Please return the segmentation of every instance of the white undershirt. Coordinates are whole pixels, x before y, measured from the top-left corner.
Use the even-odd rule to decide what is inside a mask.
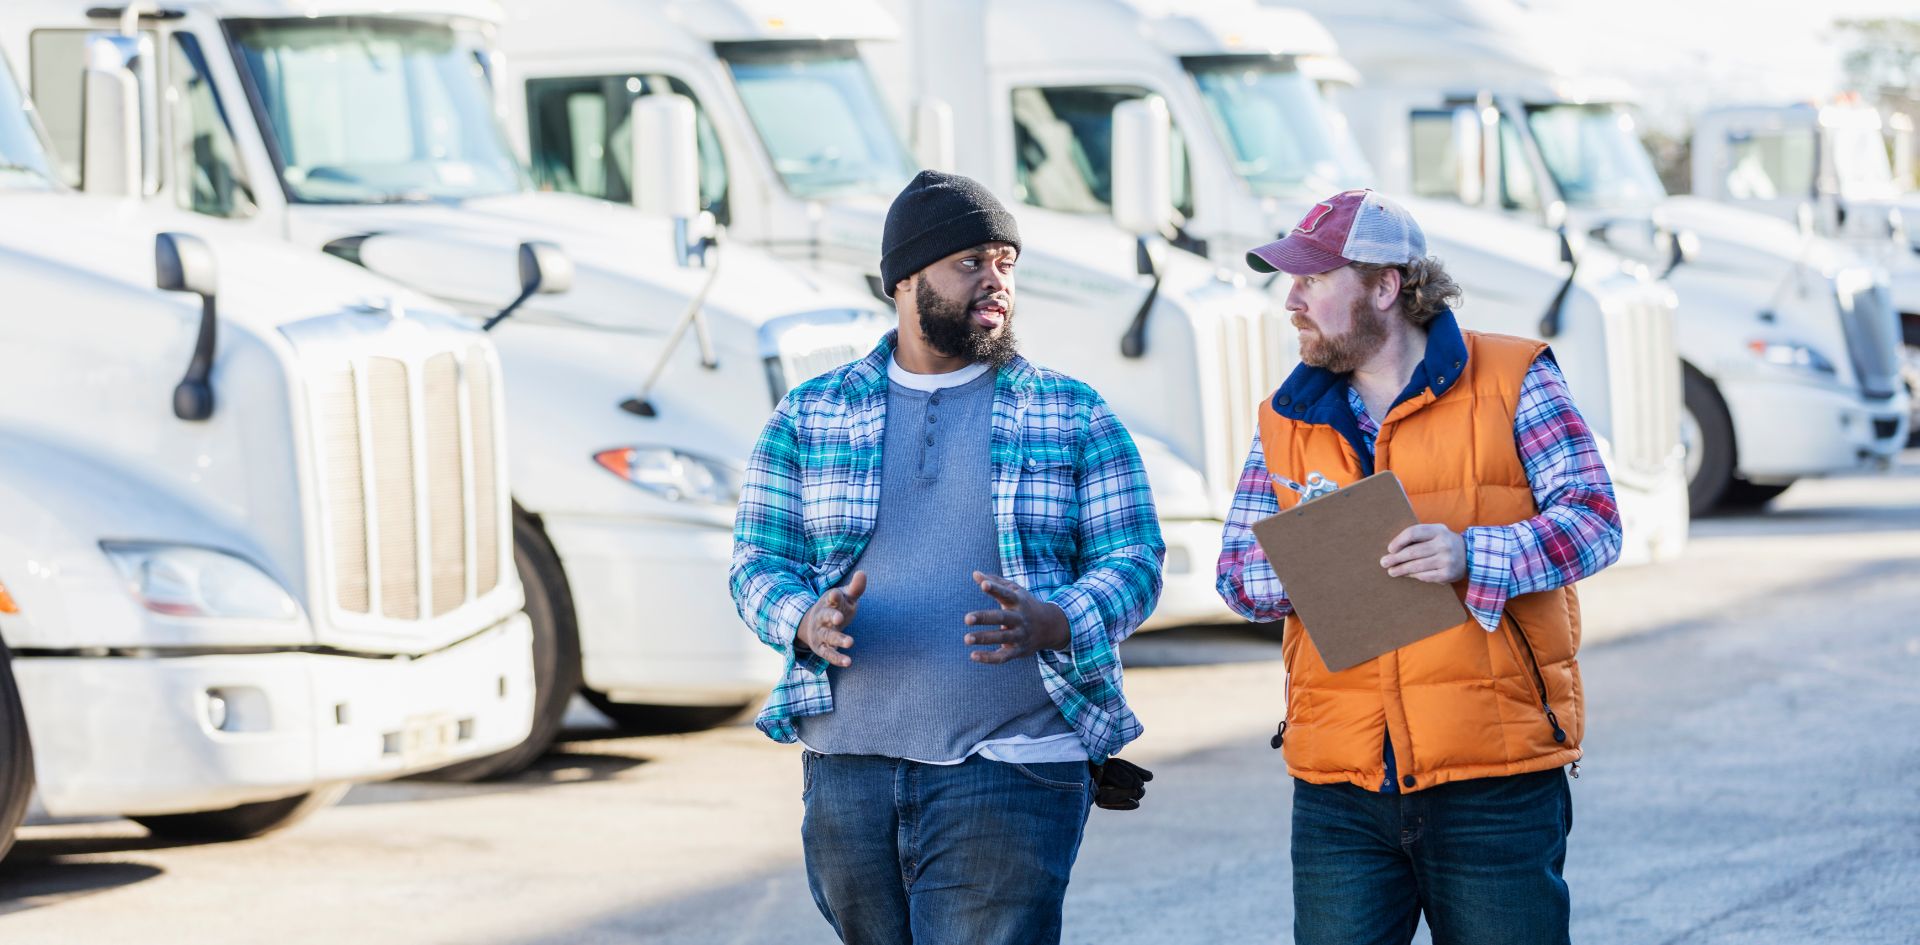
[[[1020,764],[1084,761],[1089,758],[1076,733],[1067,732],[1038,738],[1022,735],[982,741],[958,758],[947,760],[909,758],[905,760],[934,765],[957,765],[976,753],[990,760]],[[952,372],[937,374],[916,374],[903,369],[894,358],[889,357],[888,376],[891,381],[916,391],[933,392],[970,383],[991,369],[990,363],[978,362]]]
[[[888,375],[890,380],[912,390],[930,392],[963,385],[976,379],[992,368],[987,362],[977,362],[955,371],[937,374],[918,374],[908,371],[899,365],[897,358],[889,356]]]

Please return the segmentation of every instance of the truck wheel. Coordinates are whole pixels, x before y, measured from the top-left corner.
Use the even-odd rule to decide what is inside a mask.
[[[1730,418],[1723,401],[1711,381],[1690,366],[1684,366],[1682,432],[1691,516],[1704,516],[1718,505],[1734,480],[1734,440]]]
[[[471,782],[511,776],[524,770],[545,753],[556,737],[573,694],[579,689],[581,680],[580,653],[575,616],[568,585],[557,555],[541,530],[529,517],[517,513],[514,518],[515,563],[526,594],[525,610],[532,627],[535,712],[529,736],[517,746],[489,756],[469,760],[419,775],[421,779],[452,782]]]
[[[259,836],[288,827],[333,804],[346,793],[349,785],[341,783],[320,787],[307,793],[283,799],[245,804],[222,810],[178,814],[137,816],[130,818],[145,827],[156,837],[197,841],[235,841]]]
[[[702,730],[723,724],[741,713],[749,703],[739,703],[717,706],[691,706],[621,703],[612,701],[601,693],[589,690],[584,693],[588,701],[623,731],[634,734],[664,734]]]
[[[4,859],[14,840],[15,834],[24,819],[34,784],[32,751],[19,692],[10,668],[11,656],[4,644],[0,642],[0,859]]]

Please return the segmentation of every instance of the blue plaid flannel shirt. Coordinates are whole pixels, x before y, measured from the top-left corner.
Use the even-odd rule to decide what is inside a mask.
[[[1124,698],[1118,646],[1151,612],[1160,594],[1164,547],[1146,474],[1132,439],[1101,398],[1086,384],[1015,358],[999,370],[995,383],[991,446],[993,515],[1004,576],[1063,609],[1071,626],[1068,649],[1036,653],[1044,686],[1093,759],[1101,762],[1143,731]],[[736,519],[730,586],[739,614],[762,640],[786,657],[786,666],[755,725],[781,743],[797,741],[795,718],[832,711],[826,660],[793,644],[800,621],[823,592],[844,583],[873,533],[878,510],[888,363],[896,336],[892,332],[866,357],[803,383],[783,397],[749,459]]]

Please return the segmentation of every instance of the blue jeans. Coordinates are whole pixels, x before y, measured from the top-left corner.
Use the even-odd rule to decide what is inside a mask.
[[[1092,800],[1090,776],[1085,762],[1011,764],[973,756],[958,765],[932,765],[878,756],[821,754],[803,750],[805,811],[802,832],[809,884],[818,907],[846,945],[1029,945],[1059,942],[1063,899]]]
[[[1292,833],[1296,945],[1403,945],[1411,940],[1423,912],[1435,945],[1564,945],[1569,942],[1569,892],[1561,874],[1573,815],[1566,775],[1558,768],[1535,773],[1450,783],[1412,793],[1384,794],[1346,784],[1316,785],[1295,780]]]

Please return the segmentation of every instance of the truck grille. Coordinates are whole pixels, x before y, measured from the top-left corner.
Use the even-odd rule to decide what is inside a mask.
[[[1610,434],[1617,466],[1639,476],[1659,476],[1679,448],[1681,377],[1671,309],[1646,293],[1637,293],[1618,317],[1609,319],[1608,342],[1612,428]]]
[[[1238,312],[1221,318],[1216,378],[1224,416],[1223,441],[1213,452],[1218,469],[1207,472],[1216,490],[1230,503],[1258,422],[1260,405],[1276,390],[1297,359],[1293,345],[1286,343],[1293,338],[1291,327],[1281,321],[1283,314],[1266,308],[1258,311]]]
[[[1850,359],[1863,394],[1872,400],[1892,397],[1900,381],[1901,331],[1886,285],[1871,285],[1853,292],[1836,286],[1836,301],[1847,344]]]
[[[392,621],[413,621],[443,615],[498,586],[502,567],[501,527],[507,501],[499,486],[493,363],[484,347],[474,346],[463,352],[440,352],[417,362],[390,357],[363,357],[319,374],[310,392],[320,451],[333,604],[342,613]]]
[[[776,402],[792,387],[865,356],[866,351],[852,344],[830,344],[819,346],[807,346],[782,344],[779,355],[768,360],[779,370],[768,372],[772,396]]]

